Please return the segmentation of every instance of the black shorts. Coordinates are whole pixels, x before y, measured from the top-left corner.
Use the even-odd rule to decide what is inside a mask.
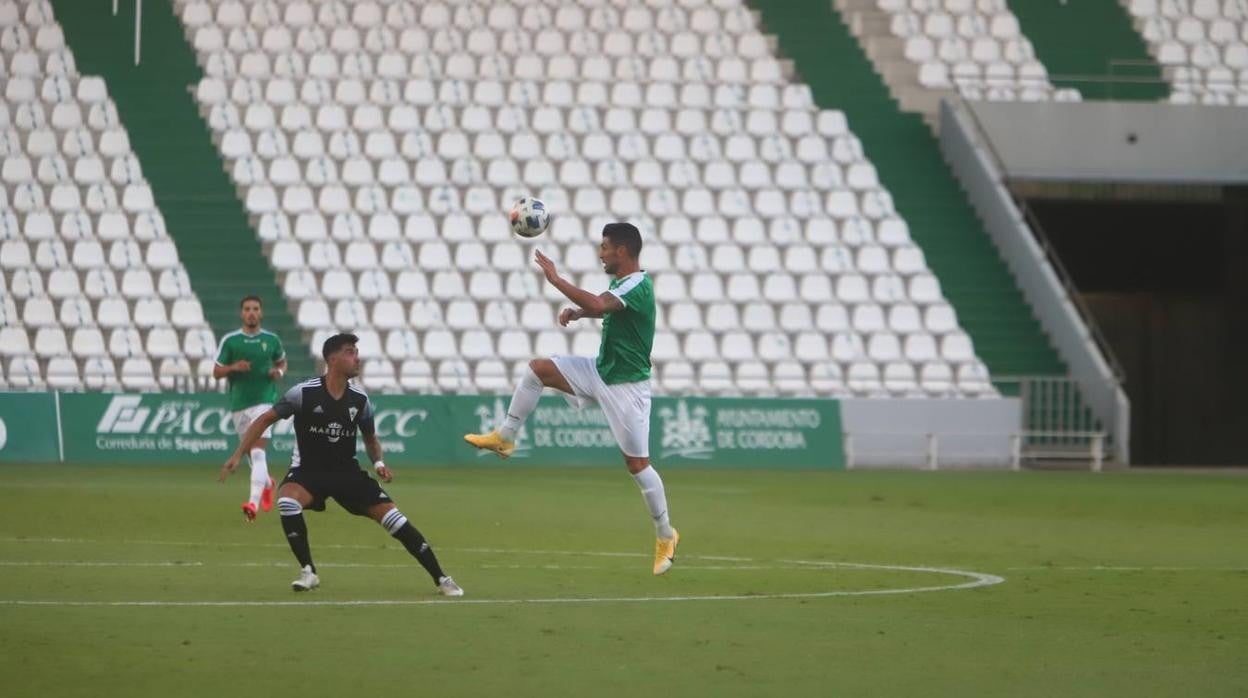
[[[332,498],[347,511],[355,515],[366,516],[369,508],[379,503],[388,503],[392,501],[388,494],[382,489],[379,483],[359,468],[338,471],[310,470],[305,467],[289,469],[282,483],[291,482],[299,484],[313,496],[313,501],[307,508],[316,511],[324,511],[326,498]]]

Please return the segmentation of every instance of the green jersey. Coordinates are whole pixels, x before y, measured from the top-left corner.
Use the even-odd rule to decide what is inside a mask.
[[[656,308],[653,285],[649,276],[642,270],[623,277],[612,279],[608,291],[618,297],[625,306],[622,310],[604,315],[602,336],[597,362],[598,373],[606,384],[628,383],[649,380],[651,375],[651,363],[650,358],[655,334],[656,318]]]
[[[278,395],[276,384],[268,375],[275,363],[284,358],[284,350],[279,338],[274,334],[262,329],[251,335],[244,333],[241,329],[226,334],[220,341],[216,361],[218,365],[227,366],[239,360],[250,361],[250,370],[242,373],[231,373],[228,377],[230,410],[239,411],[255,405],[275,403]]]

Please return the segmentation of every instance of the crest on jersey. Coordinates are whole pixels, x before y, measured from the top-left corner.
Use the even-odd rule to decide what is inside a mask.
[[[358,408],[352,406],[348,408],[349,416],[350,420],[355,421],[358,412]]]

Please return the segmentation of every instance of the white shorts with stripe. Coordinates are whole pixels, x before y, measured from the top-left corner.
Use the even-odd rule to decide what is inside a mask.
[[[613,434],[623,453],[627,456],[637,458],[648,458],[650,410],[651,406],[651,384],[649,380],[631,383],[605,384],[598,372],[595,359],[576,356],[557,355],[550,358],[576,394],[564,396],[570,404],[581,409],[594,402],[601,406]]]
[[[239,411],[232,412],[233,421],[237,434],[241,438],[250,424],[267,411],[272,408],[272,405],[266,404],[257,404]],[[262,433],[261,438],[267,439],[272,437],[272,427],[271,425]]]

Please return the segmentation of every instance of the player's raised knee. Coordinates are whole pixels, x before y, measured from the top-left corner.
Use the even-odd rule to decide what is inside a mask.
[[[559,387],[561,376],[553,360],[548,359],[534,359],[529,362],[529,368],[545,387]]]

